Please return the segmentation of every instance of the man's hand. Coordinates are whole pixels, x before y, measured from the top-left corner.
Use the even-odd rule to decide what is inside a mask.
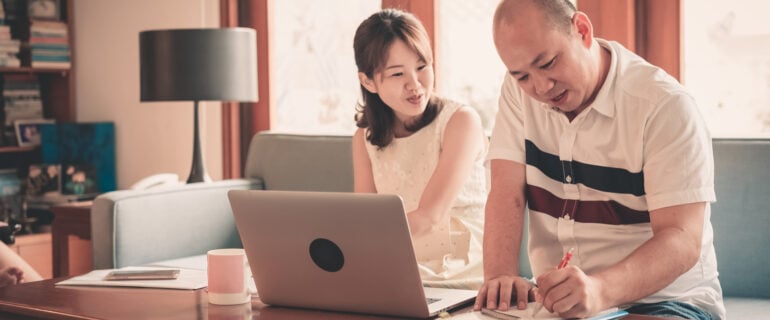
[[[478,311],[485,307],[488,309],[495,309],[504,311],[509,309],[511,303],[514,298],[519,309],[525,309],[530,298],[530,294],[533,287],[532,283],[526,279],[516,276],[503,275],[488,280],[483,284],[478,293],[474,307],[474,311]]]
[[[0,271],[0,287],[17,284],[18,283],[22,283],[24,279],[22,270],[16,267],[6,267]]]
[[[563,318],[583,318],[591,316],[610,306],[605,306],[601,298],[602,296],[601,284],[599,280],[587,275],[579,268],[575,266],[570,266],[565,268],[548,272],[537,278],[538,287],[535,296],[536,300],[542,303],[545,308],[550,312],[557,314]]]

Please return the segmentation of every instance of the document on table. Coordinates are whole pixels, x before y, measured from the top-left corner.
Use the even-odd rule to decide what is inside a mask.
[[[193,290],[203,288],[207,286],[207,274],[206,270],[181,269],[177,279],[169,280],[122,280],[114,281],[104,280],[104,277],[110,272],[116,270],[152,270],[165,269],[158,267],[127,267],[119,269],[110,269],[94,270],[84,275],[78,276],[56,283],[56,286],[95,286],[128,287],[155,288]]]
[[[560,320],[563,319],[543,308],[542,308],[540,303],[533,302],[528,304],[526,309],[520,310],[514,307],[506,311],[483,309],[481,313],[498,319],[541,319]],[[586,319],[597,320],[605,320],[616,319],[628,314],[625,310],[621,310],[617,308],[614,308],[605,310],[594,316]]]

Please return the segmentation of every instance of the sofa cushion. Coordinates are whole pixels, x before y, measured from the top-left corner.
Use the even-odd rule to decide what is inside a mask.
[[[726,298],[724,302],[727,311],[726,316],[727,319],[739,319],[743,320],[760,319],[768,319],[768,311],[770,311],[770,300],[766,299],[738,298]]]
[[[250,145],[245,168],[245,178],[263,180],[265,190],[273,190],[353,192],[353,181],[351,136],[329,136],[285,134],[261,132],[253,137]]]
[[[714,139],[715,187],[717,201],[712,204],[712,214],[711,219],[714,231],[714,242],[718,263],[719,276],[725,297],[745,297],[770,299],[770,256],[765,246],[770,242],[770,161],[770,139]]]

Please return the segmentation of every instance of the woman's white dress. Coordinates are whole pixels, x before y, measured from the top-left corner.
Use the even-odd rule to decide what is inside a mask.
[[[484,162],[486,143],[484,149],[476,156],[472,171],[455,200],[445,220],[441,222],[436,232],[413,240],[422,279],[424,284],[430,286],[475,289],[479,288],[483,281],[482,250],[482,240],[484,209],[487,193],[487,176]],[[375,185],[378,193],[400,195],[403,199],[406,211],[410,212],[417,209],[422,194],[436,167],[444,145],[444,131],[451,116],[463,106],[448,100],[441,111],[433,122],[407,137],[396,138],[387,146],[379,151],[376,145],[365,143],[371,162]]]

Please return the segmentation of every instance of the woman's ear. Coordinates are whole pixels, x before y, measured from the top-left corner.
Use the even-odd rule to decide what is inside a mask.
[[[371,93],[375,94],[377,93],[377,89],[375,85],[373,80],[368,77],[365,73],[361,72],[358,73],[359,80],[361,84],[364,88]]]

